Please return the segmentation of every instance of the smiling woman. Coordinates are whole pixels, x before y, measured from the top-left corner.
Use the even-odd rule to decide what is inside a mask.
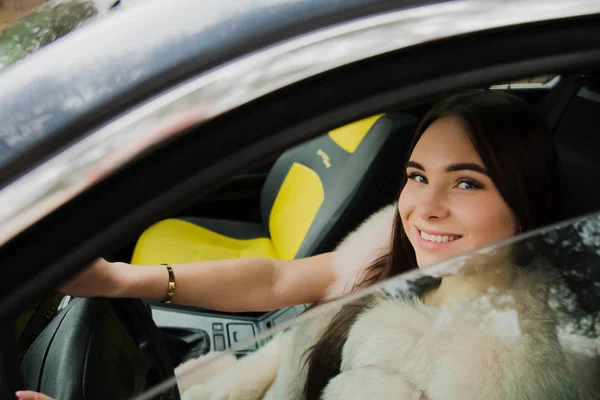
[[[486,91],[476,91],[455,95],[439,102],[423,118],[411,143],[404,182],[398,203],[398,214],[394,223],[391,253],[368,268],[365,284],[418,267],[422,268],[445,259],[547,224],[552,220],[558,170],[557,154],[551,135],[541,117],[523,100],[505,93]],[[440,251],[427,251],[427,246],[437,249],[438,236],[443,243],[444,235],[448,237],[446,244],[440,247]],[[448,242],[450,238],[459,240]]]
[[[417,267],[425,270],[430,266],[551,222],[558,161],[552,137],[541,117],[524,101],[512,95],[496,92],[475,91],[452,96],[436,104],[425,116],[417,129],[409,153],[404,184],[399,199],[388,253],[369,266],[356,286],[364,286]],[[352,337],[352,331],[364,316],[371,315],[386,304],[386,300],[363,299],[358,304],[345,307],[336,315],[310,353],[306,392],[307,398],[320,398],[323,390],[335,399],[335,394],[351,392],[345,378],[334,377],[354,375],[353,367],[342,359],[342,354],[354,358],[344,343]],[[510,292],[523,281],[517,266],[522,262],[508,247],[486,262],[487,267],[445,277],[422,290],[414,307],[445,307],[464,302],[475,294],[487,293],[491,288],[500,293]],[[408,392],[421,391],[434,399],[432,383],[408,381],[402,389]],[[502,381],[503,377],[483,374],[481,378],[489,385],[484,391],[499,394],[502,389],[492,382]],[[399,357],[398,363],[414,363],[415,370],[422,361],[417,357]],[[491,333],[480,331],[470,336],[474,344]],[[540,381],[540,387],[532,389],[536,396],[547,390]],[[347,367],[346,372],[335,368],[338,361]],[[408,335],[415,336],[422,327],[415,327]],[[336,378],[332,387],[327,388],[329,380]],[[399,387],[394,383],[388,388],[395,391]],[[497,352],[497,348],[489,347],[486,351]],[[462,398],[472,398],[461,391]],[[412,321],[408,313],[404,321]],[[381,381],[380,376],[371,382]]]
[[[457,96],[441,103],[425,118],[407,166],[407,181],[399,200],[400,215],[408,237],[415,249],[418,265],[422,268],[461,253],[490,244],[549,221],[551,210],[550,196],[539,197],[553,194],[552,182],[556,179],[557,169],[556,153],[550,135],[541,118],[530,118],[528,111],[530,106],[525,102],[504,94],[473,93]],[[528,204],[536,204],[536,210],[530,210]],[[531,142],[536,144],[535,152],[531,147]]]
[[[519,224],[513,212],[499,192],[479,155],[473,146],[468,127],[460,117],[444,117],[433,122],[420,139],[412,153],[411,160],[407,165],[407,175],[408,179],[399,201],[399,211],[408,236],[415,249],[418,265],[422,268],[440,262],[452,256],[511,236],[516,233]]]

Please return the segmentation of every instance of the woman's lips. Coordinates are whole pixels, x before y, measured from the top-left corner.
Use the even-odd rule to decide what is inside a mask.
[[[451,245],[462,238],[462,236],[450,233],[437,231],[423,231],[416,227],[415,227],[417,239],[418,246],[424,250],[429,251],[441,250]]]

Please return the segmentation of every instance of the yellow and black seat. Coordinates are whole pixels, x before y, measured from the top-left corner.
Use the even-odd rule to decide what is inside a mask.
[[[287,151],[274,163],[262,189],[260,202],[262,223],[257,223],[199,218],[176,218],[163,220],[148,228],[137,241],[132,260],[133,264],[180,263],[231,258],[262,257],[281,259],[293,259],[312,255],[332,249],[347,231],[380,206],[391,201],[397,192],[406,149],[416,125],[416,117],[406,114],[392,115],[377,115],[342,127]]]

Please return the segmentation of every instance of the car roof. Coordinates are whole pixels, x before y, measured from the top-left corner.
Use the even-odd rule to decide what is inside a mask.
[[[88,126],[98,117],[97,112],[113,115],[128,104],[192,75],[280,41],[338,23],[393,9],[434,2],[411,0],[397,1],[379,0],[224,0],[217,2],[197,2],[182,0],[144,2],[121,10],[85,26],[0,72],[0,168],[4,167],[32,145],[57,133],[74,121],[81,121],[80,126]]]

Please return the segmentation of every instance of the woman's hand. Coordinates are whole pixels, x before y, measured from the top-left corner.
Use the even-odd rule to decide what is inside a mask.
[[[58,290],[62,293],[77,297],[118,297],[122,284],[122,278],[121,280],[122,270],[128,266],[122,263],[110,263],[102,258],[99,258],[83,271],[59,287]]]
[[[31,391],[19,391],[17,392],[16,393],[16,397],[21,400],[55,400],[43,394]]]

